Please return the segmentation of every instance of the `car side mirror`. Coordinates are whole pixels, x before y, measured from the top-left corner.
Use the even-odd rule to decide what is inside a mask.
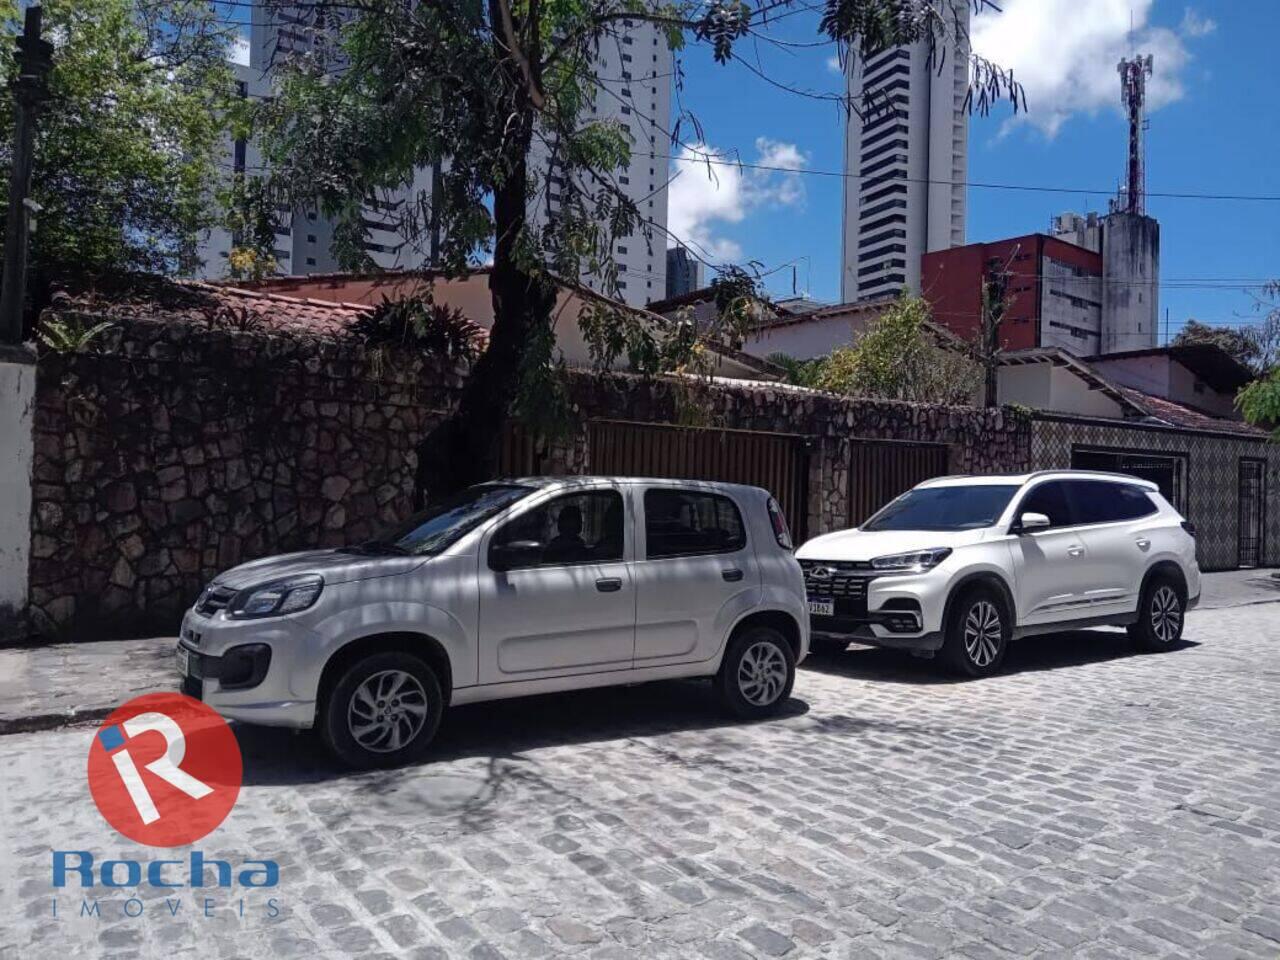
[[[1015,524],[1013,532],[1026,532],[1035,529],[1048,528],[1051,524],[1050,518],[1045,514],[1034,512],[1024,512]]]
[[[521,540],[491,545],[489,552],[489,567],[496,571],[505,571],[528,566],[533,566],[541,561],[545,544],[531,540]]]

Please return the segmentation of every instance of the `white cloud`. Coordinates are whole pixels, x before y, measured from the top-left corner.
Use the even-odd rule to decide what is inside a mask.
[[[234,64],[246,66],[250,65],[250,42],[248,38],[238,33],[232,41],[228,54],[228,60]]]
[[[776,169],[758,169],[738,166],[735,157],[714,147],[700,144],[682,148],[679,158],[671,162],[673,178],[668,189],[668,228],[671,234],[667,244],[685,243],[701,256],[720,261],[741,261],[743,252],[740,244],[721,235],[726,226],[740,223],[755,210],[799,206],[805,201],[803,178],[796,172],[807,166],[808,158],[795,144],[758,137],[755,142],[756,156],[743,162]]]
[[[844,70],[838,56],[832,55],[826,59],[825,64],[828,71],[837,74],[843,74]]]
[[[1191,7],[1186,7],[1180,28],[1180,32],[1185,36],[1195,38],[1206,36],[1214,32],[1217,28],[1217,22],[1210,17],[1201,15]]]
[[[1156,110],[1184,96],[1181,74],[1191,57],[1184,41],[1210,33],[1215,25],[1188,8],[1179,31],[1149,24],[1153,0],[1004,0],[1001,12],[992,11],[973,18],[972,41],[975,52],[1006,68],[1024,85],[1030,111],[1013,122],[1031,122],[1051,138],[1074,113],[1094,114],[1103,107],[1120,108],[1120,89],[1116,66],[1121,58],[1137,53],[1154,55],[1154,72],[1148,83],[1148,110]]]

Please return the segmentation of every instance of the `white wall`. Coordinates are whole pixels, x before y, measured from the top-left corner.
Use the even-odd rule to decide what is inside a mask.
[[[796,359],[804,360],[828,355],[836,348],[850,346],[856,334],[865,328],[865,313],[858,321],[848,315],[808,319],[800,322],[764,328],[747,336],[743,344],[743,351],[757,357],[766,358],[773,353],[784,353]]]
[[[0,347],[0,411],[0,516],[0,639],[16,630],[28,597],[28,565],[31,535],[31,497],[35,379],[34,356],[24,357],[23,352],[11,347]]]
[[[1033,409],[1095,417],[1118,418],[1123,416],[1121,405],[1100,391],[1090,389],[1088,384],[1067,368],[1046,363],[1001,367],[998,376],[998,396],[1000,403],[1016,403]]]

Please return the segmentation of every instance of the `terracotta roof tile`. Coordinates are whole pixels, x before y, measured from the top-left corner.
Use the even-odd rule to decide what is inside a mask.
[[[1190,429],[1239,434],[1260,439],[1267,437],[1267,431],[1245,422],[1211,415],[1161,397],[1155,396],[1127,387],[1118,388],[1135,403],[1145,408],[1152,416],[1173,426]]]

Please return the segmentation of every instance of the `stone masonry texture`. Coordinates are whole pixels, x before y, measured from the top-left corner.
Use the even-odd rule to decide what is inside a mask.
[[[51,849],[88,850],[100,858],[186,859],[190,849],[142,849],[113,833],[92,804],[83,773],[94,726],[1,737],[7,769],[0,797],[0,957],[538,958],[681,960],[765,958],[1038,958],[1273,959],[1280,954],[1280,642],[1275,603],[1190,613],[1183,646],[1162,654],[1134,655],[1118,630],[1097,630],[1028,639],[1013,645],[1002,676],[952,683],[909,656],[863,649],[803,663],[784,715],[755,725],[725,721],[704,683],[678,682],[462,707],[449,712],[430,758],[406,769],[355,775],[335,771],[308,738],[238,726],[246,782],[227,822],[195,846],[210,858],[279,860],[278,917],[268,918],[265,892],[141,888],[142,917],[124,916],[130,890],[52,890]],[[100,917],[78,915],[85,896],[100,901]]]
[[[33,491],[30,608],[39,631],[71,638],[171,629],[208,580],[231,566],[263,555],[360,541],[411,513],[418,443],[453,406],[466,372],[408,352],[368,350],[349,341],[209,328],[192,321],[121,320],[88,353],[43,356],[38,371]],[[947,444],[950,471],[985,473],[1025,469],[1030,455],[1030,422],[1012,411],[850,400],[770,384],[719,383],[701,388],[692,401],[707,426],[809,436],[808,530],[811,535],[842,526],[846,513],[850,445],[860,438],[888,438]],[[689,388],[680,382],[568,373],[572,420],[563,437],[541,445],[541,473],[591,472],[588,423],[593,417],[676,424],[690,407]]]

